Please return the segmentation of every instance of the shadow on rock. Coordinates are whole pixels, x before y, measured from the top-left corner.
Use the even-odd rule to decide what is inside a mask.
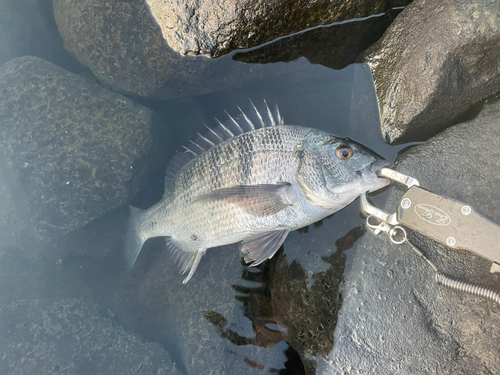
[[[240,52],[233,55],[233,60],[248,63],[258,63],[262,64],[291,61],[304,56],[313,64],[320,64],[333,69],[341,69],[354,62],[358,55],[378,40],[400,11],[401,10],[391,10],[382,16],[370,18],[365,20],[340,24],[327,27],[321,27],[302,33],[281,39],[254,50],[246,52]]]

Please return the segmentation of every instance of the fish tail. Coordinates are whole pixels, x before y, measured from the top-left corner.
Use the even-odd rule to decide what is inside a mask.
[[[127,226],[127,231],[124,244],[125,258],[128,267],[130,270],[133,266],[142,248],[144,243],[147,239],[147,237],[141,230],[141,218],[143,210],[135,207],[129,206],[129,216]]]

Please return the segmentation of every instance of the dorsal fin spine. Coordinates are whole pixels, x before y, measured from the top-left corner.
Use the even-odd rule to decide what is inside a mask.
[[[265,99],[262,101],[264,101],[271,124],[272,127],[276,126],[276,123],[273,114],[272,114],[270,109]]]
[[[206,128],[220,140],[220,142],[223,142],[224,141],[223,138],[221,138],[219,134],[218,134],[212,129],[211,128],[204,124]]]
[[[230,137],[234,137],[236,135],[228,129],[225,125],[216,118],[215,119],[220,126],[229,134],[230,134]]]
[[[240,134],[245,132],[241,127],[237,121],[225,110],[224,111],[228,117],[240,131],[241,132]]]
[[[278,106],[276,102],[275,109],[276,115],[278,122],[279,125],[283,125],[284,123],[284,118],[282,117]]]
[[[182,167],[183,166],[178,163],[177,162],[175,159],[172,159],[171,164],[173,164],[177,166],[179,168],[180,168]]]
[[[205,149],[193,141],[191,140],[189,140],[190,143],[198,147],[202,152],[206,151],[206,149]]]
[[[237,107],[245,120],[249,125],[251,129],[251,130],[255,130],[255,127],[253,123],[247,115],[243,112],[239,106]]]
[[[196,134],[202,139],[211,145],[211,147],[215,146],[215,143],[213,142],[209,139],[205,137],[198,132]]]
[[[197,154],[192,150],[185,146],[181,146],[186,150],[186,152],[192,153],[194,156],[198,156],[198,154]]]
[[[253,102],[250,99],[250,102],[260,122],[262,126],[262,128],[266,127],[266,126],[265,122],[264,122],[262,117]]]

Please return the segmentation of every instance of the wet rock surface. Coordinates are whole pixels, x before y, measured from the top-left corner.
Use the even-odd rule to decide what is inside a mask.
[[[255,45],[275,37],[269,34],[261,41],[256,39],[259,31],[273,27],[272,33],[280,32],[278,36],[287,34],[287,17],[295,17],[302,8],[267,3],[239,4],[229,1],[217,6],[218,12],[208,7],[211,2],[173,4],[169,7],[162,2],[151,2],[151,9],[146,2],[126,2],[115,0],[104,3],[98,0],[55,0],[54,5],[54,15],[66,49],[72,53],[106,85],[127,95],[161,99],[191,95],[199,95],[242,86],[245,82],[278,76],[284,73],[299,71],[300,67],[289,64],[252,65],[233,62],[229,56],[216,60],[198,56],[183,56],[175,50],[175,45],[185,53],[196,50],[196,53],[227,52],[246,45]],[[310,11],[301,16],[299,24],[289,24],[295,31],[321,23],[314,15],[314,9],[319,10],[328,7],[329,11],[320,17],[333,20],[350,18],[385,10],[396,4],[405,4],[407,1],[384,1],[378,2],[348,1],[341,5],[321,2],[310,3]],[[253,13],[264,14],[268,17],[277,17],[272,23],[266,18],[260,19]],[[237,17],[234,21],[226,24],[225,17]],[[224,25],[217,29],[216,19],[220,20]],[[228,42],[228,29],[234,34]],[[277,16],[284,10],[286,17]],[[255,39],[250,44],[248,35]],[[246,15],[238,17],[240,11]],[[233,36],[245,36],[239,39]],[[156,14],[158,21],[151,14]]]
[[[409,1],[398,0],[366,1],[362,0],[340,1],[322,1],[300,0],[290,1],[285,4],[275,1],[243,0],[244,1],[224,0],[215,4],[212,0],[179,2],[171,1],[147,0],[152,13],[162,29],[163,36],[174,50],[183,54],[219,56],[238,48],[253,47],[281,36],[300,31],[309,27],[365,16],[382,12],[394,6],[406,5]]]
[[[58,300],[32,300],[18,301],[0,306],[0,349],[2,353],[0,360],[0,370],[2,374],[22,375],[41,374],[130,374],[158,374],[171,375],[180,373],[167,352],[157,343],[146,342],[136,334],[128,332],[122,328],[111,311],[103,308],[90,300],[69,298]]]
[[[342,303],[342,297],[339,293],[346,261],[345,253],[365,231],[364,226],[359,226],[337,240],[333,246],[328,246],[328,239],[314,244],[314,252],[318,255],[325,269],[318,272],[313,272],[311,267],[296,259],[289,263],[287,256],[293,255],[299,249],[311,248],[311,239],[303,236],[295,236],[294,241],[287,244],[285,253],[280,254],[276,264],[271,291],[273,312],[275,321],[285,330],[283,337],[298,353],[302,360],[306,374],[315,374],[318,361],[322,361],[333,349],[335,328],[337,324],[337,315]]]
[[[338,315],[334,349],[324,360],[318,363],[317,374],[359,373],[410,374],[432,373],[437,374],[498,374],[498,358],[500,351],[497,344],[500,337],[500,315],[496,304],[488,300],[453,290],[434,282],[434,271],[405,245],[393,245],[386,236],[375,237],[367,233],[347,254],[345,282],[342,288],[343,303]],[[434,192],[469,204],[482,214],[496,223],[500,223],[500,196],[497,187],[500,183],[498,168],[500,137],[498,122],[500,115],[500,102],[487,105],[476,119],[454,126],[419,146],[412,148],[398,159],[396,169],[417,178],[422,186]],[[412,232],[410,238],[445,274],[488,287],[500,292],[498,277],[489,273],[491,263],[467,251],[450,249]],[[386,211],[394,211],[405,191],[392,187],[385,206]]]
[[[437,2],[426,0],[418,0],[411,3],[396,19],[387,30],[383,37],[360,57],[359,61],[367,62],[371,65],[379,99],[383,133],[389,143],[400,143],[424,140],[454,123],[474,104],[500,91],[500,51],[498,47],[500,43],[500,1],[483,0],[471,2],[463,0],[449,0]]]
[[[2,127],[0,138],[3,190],[7,194],[1,198],[9,200],[12,211],[2,213],[2,246],[12,246],[22,248],[34,255],[41,252],[43,246],[52,243],[65,235],[129,201],[138,190],[140,180],[149,167],[148,157],[154,149],[153,135],[156,121],[152,111],[102,86],[87,83],[84,79],[41,59],[33,57],[21,57],[4,64],[0,71],[0,120]]]
[[[267,76],[275,76],[292,69],[283,64],[273,67],[258,67],[232,63],[230,59],[216,61],[200,56],[183,56],[171,49],[161,35],[161,29],[151,15],[148,5],[143,2],[125,2],[114,0],[104,3],[98,0],[79,1],[67,0],[55,0],[54,5],[55,18],[66,49],[72,53],[98,77],[101,82],[119,92],[129,95],[160,99],[203,94],[233,87],[239,87],[245,82]]]

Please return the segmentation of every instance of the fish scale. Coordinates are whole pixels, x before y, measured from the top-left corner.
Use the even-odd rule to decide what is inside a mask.
[[[253,156],[262,153],[269,155],[278,152],[293,152],[299,142],[299,137],[309,129],[305,128],[297,128],[290,126],[283,126],[279,128],[269,128],[259,129],[251,133],[245,133],[232,139],[233,141],[222,144],[209,150],[191,162],[185,173],[180,173],[172,182],[172,186],[167,187],[164,198],[182,205],[187,203],[195,196],[211,190],[232,186],[236,183],[244,185],[275,182],[277,176],[276,171],[281,159],[267,157],[254,160]],[[220,170],[224,177],[212,175],[214,170]],[[243,152],[239,153],[235,146],[239,144]],[[282,143],[281,138],[288,140],[287,144]],[[245,158],[242,162],[241,157]],[[275,134],[266,134],[271,132]]]
[[[167,175],[173,175],[166,186],[162,200],[148,210],[131,209],[129,224],[130,235],[126,248],[128,263],[133,264],[145,240],[152,237],[167,236],[167,247],[183,273],[189,271],[185,283],[191,278],[203,254],[209,248],[243,241],[242,249],[246,261],[256,265],[272,256],[279,248],[289,232],[317,221],[341,209],[362,193],[385,186],[386,181],[375,176],[376,169],[382,164],[379,157],[355,142],[343,140],[325,132],[311,128],[282,124],[279,113],[273,117],[268,107],[266,113],[258,114],[256,122],[244,115],[229,122],[191,143],[184,155],[177,155]],[[345,161],[337,151],[345,149],[353,153]]]

